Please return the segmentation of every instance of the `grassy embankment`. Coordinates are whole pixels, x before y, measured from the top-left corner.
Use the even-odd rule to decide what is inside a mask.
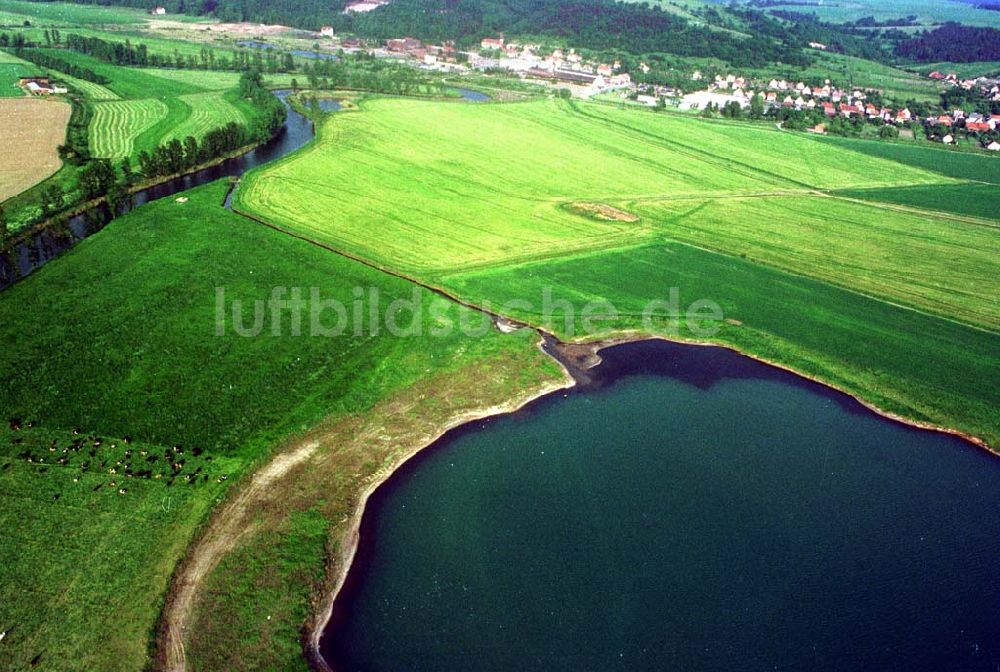
[[[237,217],[219,207],[227,185],[218,183],[188,193],[189,202],[161,201],[130,214],[0,296],[0,409],[5,423],[0,435],[0,516],[3,522],[0,629],[10,630],[3,643],[5,668],[84,670],[141,670],[147,663],[148,648],[171,573],[206,516],[233,484],[280,448],[299,445],[304,431],[368,415],[382,403],[411,404],[422,410],[418,416],[404,413],[392,430],[402,439],[424,436],[424,422],[443,422],[459,411],[494,403],[557,377],[527,333],[513,336],[395,338],[386,333],[330,338],[290,335],[287,315],[284,335],[236,336],[230,323],[225,336],[216,336],[216,287],[244,302],[245,323],[250,325],[252,301],[269,297],[274,286],[320,288],[324,298],[351,304],[354,287],[378,287],[383,304],[412,296],[413,286]],[[289,522],[279,515],[275,524],[308,522],[309,543],[290,549],[296,556],[267,567],[268,577],[290,575],[292,591],[283,594],[270,627],[289,637],[302,620],[322,566],[326,527],[337,525],[355,501],[313,500]],[[313,464],[329,466],[338,479],[367,479],[383,467],[388,456],[363,443],[350,448],[320,435]],[[233,593],[217,601],[217,609],[243,610],[261,567],[243,567]],[[429,316],[432,294],[419,291],[426,329],[443,319]],[[7,431],[6,420],[14,417],[38,423],[19,432]],[[445,301],[444,318],[457,320],[470,312]],[[253,632],[267,636],[267,626],[253,621]],[[251,623],[236,620],[237,630]]]
[[[238,206],[296,233],[437,285],[469,301],[497,306],[513,298],[531,300],[536,310],[517,308],[512,313],[537,324],[543,289],[574,302],[579,311],[588,300],[608,299],[624,314],[602,324],[601,336],[663,329],[663,323],[644,328],[640,307],[678,286],[686,304],[705,297],[722,305],[727,320],[712,339],[826,381],[900,416],[955,428],[1000,446],[997,418],[1000,347],[995,220],[959,220],[929,213],[911,213],[828,196],[842,189],[965,186],[955,177],[776,130],[595,106],[565,106],[552,102],[488,108],[404,101],[371,101],[359,113],[334,116],[311,148],[249,177],[240,193]],[[579,201],[609,204],[642,216],[639,222],[597,220],[576,215],[562,205]],[[578,339],[557,321],[550,329]]]

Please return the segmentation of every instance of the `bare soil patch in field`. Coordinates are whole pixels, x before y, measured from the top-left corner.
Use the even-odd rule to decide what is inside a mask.
[[[632,213],[626,212],[602,203],[584,202],[576,202],[568,204],[567,209],[575,214],[604,221],[638,222],[640,218]]]
[[[70,105],[61,101],[32,98],[0,99],[0,125],[4,130],[5,142],[0,145],[0,202],[20,193],[55,173],[62,166],[56,148],[65,142],[65,131],[71,112]]]

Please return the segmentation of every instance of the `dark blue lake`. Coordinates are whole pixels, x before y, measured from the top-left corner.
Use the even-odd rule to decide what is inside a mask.
[[[404,467],[372,498],[363,526],[359,556],[323,641],[324,655],[343,670],[929,670],[998,670],[1000,651],[1000,460],[960,440],[883,420],[845,396],[721,349],[645,343],[608,350],[594,389],[543,399],[524,412],[456,431]]]

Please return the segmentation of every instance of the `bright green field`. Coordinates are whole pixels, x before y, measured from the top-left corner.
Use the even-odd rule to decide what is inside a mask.
[[[0,420],[18,417],[39,422],[16,446],[7,431],[0,429],[0,590],[0,623],[11,630],[3,642],[4,670],[27,670],[38,655],[42,669],[115,671],[144,669],[148,646],[169,577],[193,532],[227,486],[289,436],[313,427],[322,419],[363,411],[430,373],[447,373],[490,358],[538,362],[531,333],[466,338],[459,333],[433,338],[400,338],[381,331],[336,337],[292,336],[287,316],[282,336],[246,337],[235,334],[229,317],[224,335],[216,336],[216,288],[224,288],[230,300],[243,300],[248,326],[253,300],[270,298],[273,287],[319,287],[323,297],[352,305],[354,287],[376,288],[385,307],[398,298],[413,299],[413,286],[231,214],[220,207],[228,185],[219,182],[187,193],[189,203],[161,200],[116,221],[62,257],[0,295]],[[470,313],[418,290],[425,329]],[[186,465],[172,484],[164,459],[149,464],[141,450],[160,455],[177,444],[186,451]],[[64,453],[74,428],[105,439],[96,455]],[[127,478],[128,468],[168,474],[160,479]],[[134,437],[133,456],[124,456],[123,436]],[[196,485],[183,479],[201,469]]]
[[[853,202],[814,196],[694,199],[627,202],[618,205],[656,224],[663,236],[792,272],[802,273],[843,287],[986,328],[1000,329],[1000,298],[996,293],[1000,269],[996,246],[1000,238],[1000,212],[994,226],[938,218],[906,212],[893,212]],[[961,194],[968,185],[950,187],[919,187],[915,189],[952,189]],[[913,262],[920,259],[920,273],[913,273]],[[903,192],[906,188],[891,188],[882,191]]]
[[[959,185],[951,185],[845,190],[837,193],[848,197],[944,212],[959,215],[987,219],[1000,220],[1000,190],[996,185],[981,183],[971,183]],[[995,238],[990,240],[990,250],[996,243]]]
[[[164,140],[178,139],[182,141],[188,136],[192,136],[200,140],[210,131],[231,122],[243,124],[247,122],[247,118],[230,97],[223,96],[218,93],[204,93],[183,96],[179,99],[190,108],[191,112],[184,121],[176,126],[164,136]]]
[[[90,128],[90,146],[93,155],[98,158],[121,159],[136,154],[135,142],[142,134],[156,125],[159,121],[167,116],[168,108],[163,102],[153,99],[123,100],[97,103],[93,105],[94,113]]]
[[[297,233],[436,284],[468,300],[498,302],[515,296],[537,302],[549,285],[580,299],[607,297],[628,306],[663,297],[671,284],[648,285],[646,275],[666,281],[730,307],[737,322],[790,287],[800,295],[781,318],[736,331],[749,337],[720,339],[821,377],[897,411],[978,432],[996,442],[1000,432],[980,383],[996,378],[995,368],[981,368],[979,378],[952,379],[944,393],[935,392],[957,369],[945,340],[920,341],[916,323],[923,332],[955,332],[961,342],[994,348],[999,330],[997,230],[993,225],[823,196],[843,189],[962,188],[969,158],[944,165],[924,160],[897,161],[893,148],[869,153],[764,126],[711,121],[596,105],[569,105],[553,101],[494,106],[383,100],[364,103],[360,112],[341,113],[328,120],[311,148],[244,179],[237,206]],[[577,201],[608,204],[641,216],[638,222],[600,220],[575,214],[564,206]],[[711,274],[733,265],[743,270],[718,285]],[[906,368],[896,353],[881,352],[896,342],[907,348]],[[866,309],[883,314],[870,325],[857,321]],[[607,332],[636,327],[634,319],[608,325]],[[983,360],[961,364],[970,375]],[[882,330],[898,319],[900,334]],[[592,274],[609,278],[594,286]],[[656,270],[654,257],[670,269]]]
[[[980,153],[958,152],[925,144],[912,144],[904,142],[888,142],[824,136],[816,140],[841,148],[849,149],[867,156],[884,158],[908,167],[916,167],[948,177],[965,180],[972,180],[1000,185],[1000,157]]]
[[[144,22],[150,18],[148,13],[138,9],[99,7],[73,3],[45,2],[29,2],[22,0],[5,0],[0,11],[0,23],[11,25],[20,25],[27,19],[43,25],[72,26],[83,24],[128,24]]]
[[[553,100],[493,107],[404,100],[377,100],[364,103],[362,112],[336,115],[322,127],[320,141],[262,173],[251,174],[238,196],[241,206],[310,236],[408,271],[433,272],[636,242],[655,233],[649,225],[588,220],[564,211],[566,201],[581,199],[600,201],[725,193],[802,192],[817,188],[936,182],[939,177],[913,168],[886,170],[886,162],[826,148],[801,135],[779,132],[768,127],[717,123],[595,106],[573,106]]]
[[[90,57],[72,52],[49,50],[65,60],[88,68],[110,80],[105,86],[73,80],[92,102],[94,115],[90,128],[90,146],[95,157],[119,160],[127,156],[134,157],[141,151],[149,151],[172,139],[182,140],[190,135],[200,139],[211,130],[232,122],[245,123],[254,115],[253,105],[239,99],[235,91],[239,78],[237,73],[130,68],[111,65]]]
[[[0,63],[0,98],[13,97],[20,97],[25,95],[24,91],[18,86],[18,81],[20,77],[25,71],[24,66],[14,63]]]

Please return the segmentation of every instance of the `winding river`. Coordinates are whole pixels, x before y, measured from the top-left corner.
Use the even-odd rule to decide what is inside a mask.
[[[249,170],[278,159],[298,149],[311,140],[314,135],[313,125],[309,119],[294,111],[287,101],[290,89],[273,92],[286,104],[288,115],[284,128],[270,141],[243,155],[223,161],[217,165],[144,189],[134,194],[129,210],[155,200],[172,196],[189,189],[228,177],[239,177]],[[105,208],[75,216],[64,226],[46,228],[15,247],[13,253],[13,268],[6,257],[0,257],[0,290],[25,277],[69,249],[78,242],[104,228],[109,220],[108,212]]]
[[[152,201],[176,195],[189,189],[229,177],[239,177],[248,171],[281,158],[299,149],[314,137],[315,131],[311,120],[294,110],[287,100],[292,90],[276,90],[275,94],[285,103],[288,114],[284,127],[272,140],[240,156],[223,161],[217,165],[135,192],[130,210]],[[13,254],[0,256],[0,291],[28,275],[63,253],[85,238],[104,228],[109,220],[107,208],[74,216],[63,226],[47,227],[13,248]],[[467,89],[457,89],[465,102],[482,102],[490,98],[485,94]],[[326,112],[335,112],[342,108],[336,100],[320,100],[320,108]]]
[[[324,656],[338,670],[870,670],[997,670],[1000,651],[1000,460],[962,440],[890,421],[869,411],[850,397],[723,349],[647,342],[610,348],[589,387],[543,399],[521,413],[457,430],[404,466],[371,499],[362,525],[360,550],[321,643]]]

